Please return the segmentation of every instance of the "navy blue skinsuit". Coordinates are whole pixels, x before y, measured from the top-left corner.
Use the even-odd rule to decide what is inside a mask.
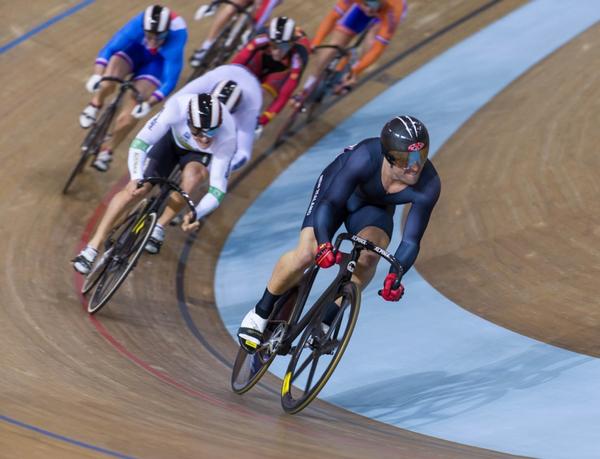
[[[373,226],[383,229],[391,239],[393,228],[393,217],[396,205],[411,203],[411,208],[408,214],[404,228],[402,241],[395,254],[405,272],[412,266],[418,254],[421,240],[426,228],[432,211],[439,197],[441,186],[440,179],[432,163],[428,160],[423,168],[419,181],[413,186],[409,186],[397,193],[387,194],[381,181],[381,169],[384,158],[379,138],[369,138],[351,147],[346,148],[323,172],[317,181],[302,227],[313,227],[319,244],[330,242],[340,225],[344,223],[348,231],[355,234],[367,226]]]

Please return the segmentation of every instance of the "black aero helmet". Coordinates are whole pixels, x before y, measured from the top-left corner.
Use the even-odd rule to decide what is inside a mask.
[[[165,34],[169,29],[171,18],[171,12],[169,8],[158,5],[151,5],[146,8],[143,19],[143,27],[145,32],[159,34]]]
[[[426,160],[429,148],[429,137],[427,129],[423,123],[415,117],[406,115],[401,115],[392,119],[385,124],[381,132],[380,137],[383,153],[386,158],[391,164],[395,164],[399,153],[419,153],[422,164]]]
[[[242,96],[242,92],[240,87],[235,81],[231,80],[223,80],[215,86],[212,92],[212,96],[217,97],[227,108],[232,114],[235,111],[239,104],[241,100]]]
[[[189,102],[188,109],[188,124],[193,135],[198,135],[200,134],[210,136],[215,130],[221,126],[222,122],[222,113],[221,104],[217,98],[205,93],[192,96]]]

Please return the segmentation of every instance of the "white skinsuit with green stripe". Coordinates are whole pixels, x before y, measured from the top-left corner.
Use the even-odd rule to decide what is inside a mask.
[[[187,125],[188,107],[190,94],[171,97],[166,103],[163,110],[150,119],[136,136],[131,145],[129,151],[128,163],[131,180],[142,180],[148,152],[162,137],[170,131],[176,144],[186,150],[208,153],[212,155],[211,162],[209,166],[209,191],[196,206],[197,218],[200,219],[217,208],[222,200],[227,190],[228,176],[230,163],[236,151],[237,141],[237,135],[235,121],[225,106],[222,105],[222,124],[216,133],[211,144],[208,148],[200,149],[194,140]]]

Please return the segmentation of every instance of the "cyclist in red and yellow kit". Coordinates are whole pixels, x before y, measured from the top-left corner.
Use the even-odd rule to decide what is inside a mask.
[[[258,120],[259,130],[266,125],[283,109],[298,85],[310,53],[310,42],[303,31],[295,25],[295,21],[287,17],[276,17],[271,21],[267,30],[255,36],[253,40],[233,58],[231,63],[242,65],[249,69],[258,79],[267,93],[272,96],[273,100],[263,112]]]
[[[339,0],[332,11],[322,21],[312,42],[313,47],[320,45],[327,36],[331,34],[329,44],[345,48],[349,46],[352,39],[370,27],[363,49],[365,51],[346,76],[341,84],[345,87],[350,88],[357,82],[357,77],[380,57],[394,34],[399,23],[405,15],[407,6],[406,0]],[[315,56],[316,64],[312,74],[308,77],[304,89],[310,88],[335,54],[335,50],[329,49],[324,49],[316,51]]]

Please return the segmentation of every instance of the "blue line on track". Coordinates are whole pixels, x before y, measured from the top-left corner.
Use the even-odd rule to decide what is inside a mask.
[[[86,443],[67,437],[48,431],[32,425],[27,424],[6,416],[0,415],[0,420],[19,427],[24,428],[51,438],[75,445],[84,448],[91,450],[113,457],[124,459],[131,459],[134,457],[99,447]]]
[[[95,2],[95,0],[84,0],[66,11],[57,15],[15,39],[0,47],[0,55],[3,54],[19,44],[23,42],[42,31],[48,28],[54,24],[84,8]]]

